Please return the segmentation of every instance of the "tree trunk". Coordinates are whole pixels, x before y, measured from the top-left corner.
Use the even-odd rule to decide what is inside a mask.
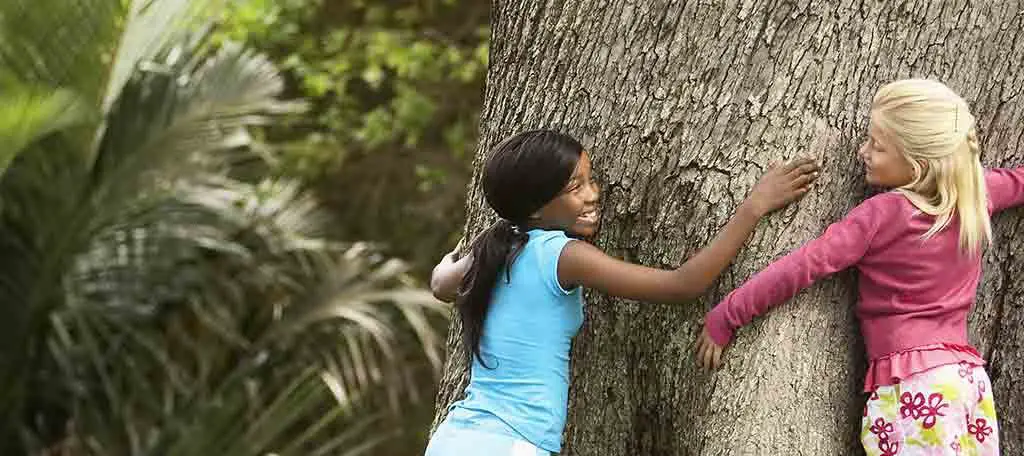
[[[1024,59],[1024,1],[956,0],[877,2],[841,0],[830,2],[677,1],[507,0],[493,3],[491,58],[475,170],[479,170],[487,150],[504,137],[530,127],[556,127],[580,138],[591,153],[602,188],[603,225],[596,244],[612,255],[662,269],[677,266],[713,238],[769,163],[804,155],[818,159],[825,169],[814,190],[798,205],[774,214],[761,223],[731,268],[701,302],[664,306],[615,299],[593,292],[586,294],[586,323],[574,346],[570,411],[563,454],[591,456],[650,455],[862,455],[859,438],[865,359],[853,309],[856,298],[853,275],[847,272],[821,282],[738,333],[723,370],[710,375],[695,368],[692,351],[706,309],[770,261],[813,238],[865,197],[864,175],[854,153],[865,135],[870,98],[881,84],[904,77],[933,77],[946,82],[968,100],[978,118],[986,165],[1004,166],[1024,163],[1018,153],[1024,114],[1017,97],[1024,88],[1018,66]],[[1001,422],[1004,454],[1024,454],[1024,323],[1024,283],[1013,279],[1021,277],[1024,237],[1013,235],[1022,218],[1015,211],[995,218],[996,243],[985,258],[985,274],[971,323],[971,339],[989,360]],[[451,354],[438,397],[438,422],[451,402],[461,397],[467,376],[454,323],[448,340]],[[473,236],[493,220],[474,179],[468,195],[466,232]]]

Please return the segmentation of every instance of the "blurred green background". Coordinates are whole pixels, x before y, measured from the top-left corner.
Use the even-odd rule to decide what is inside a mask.
[[[0,305],[6,318],[0,321],[0,454],[101,455],[406,455],[423,454],[443,353],[448,310],[423,288],[433,263],[458,240],[487,66],[489,3],[463,0],[5,0],[0,3]]]

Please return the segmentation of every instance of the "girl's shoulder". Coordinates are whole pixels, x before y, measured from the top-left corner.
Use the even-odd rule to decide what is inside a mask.
[[[556,264],[564,248],[574,239],[568,236],[564,231],[558,230],[548,230],[536,229],[528,232],[529,239],[525,247],[525,251],[529,252],[527,256],[541,259],[541,263],[545,264],[552,263]]]
[[[867,198],[856,206],[850,211],[850,215],[855,215],[859,217],[884,218],[892,215],[903,207],[911,203],[903,194],[898,191],[893,190],[889,191],[880,192]]]
[[[896,206],[901,206],[910,203],[910,200],[904,194],[897,190],[886,191],[880,192],[866,199],[862,204],[869,204],[877,207]]]
[[[526,247],[526,252],[522,255],[523,267],[531,268],[542,277],[542,282],[545,283],[554,296],[560,297],[564,296],[575,295],[578,288],[566,289],[561,286],[558,277],[558,264],[560,260],[562,251],[573,239],[562,230],[549,230],[535,229],[528,232],[530,238]],[[522,261],[517,258],[517,262]]]
[[[528,232],[529,237],[528,244],[540,246],[555,244],[563,244],[571,240],[572,240],[564,231],[556,230],[533,229]]]

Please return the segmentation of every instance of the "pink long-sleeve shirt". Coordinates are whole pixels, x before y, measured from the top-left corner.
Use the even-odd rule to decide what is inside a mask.
[[[707,314],[705,323],[712,341],[723,346],[730,341],[735,330],[823,277],[852,266],[859,271],[859,300],[856,310],[870,363],[864,389],[895,383],[906,376],[938,365],[959,362],[984,363],[966,339],[966,317],[973,305],[981,271],[981,256],[962,253],[959,246],[959,223],[956,218],[943,230],[926,240],[921,237],[933,224],[935,218],[922,213],[900,192],[888,192],[871,197],[856,207],[844,218],[828,227],[823,235],[773,263],[731,293]],[[1024,203],[1024,168],[989,170],[985,177],[991,214]]]

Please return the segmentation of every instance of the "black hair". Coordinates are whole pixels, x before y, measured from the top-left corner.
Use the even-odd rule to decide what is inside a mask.
[[[487,368],[480,354],[480,344],[485,320],[499,275],[504,267],[508,281],[512,263],[529,238],[525,231],[529,219],[533,214],[559,195],[567,184],[583,152],[583,146],[571,136],[550,130],[535,130],[520,133],[506,139],[492,149],[484,166],[481,183],[487,203],[501,219],[476,238],[471,247],[473,258],[471,267],[464,276],[456,302],[463,330],[463,342],[468,352]]]

